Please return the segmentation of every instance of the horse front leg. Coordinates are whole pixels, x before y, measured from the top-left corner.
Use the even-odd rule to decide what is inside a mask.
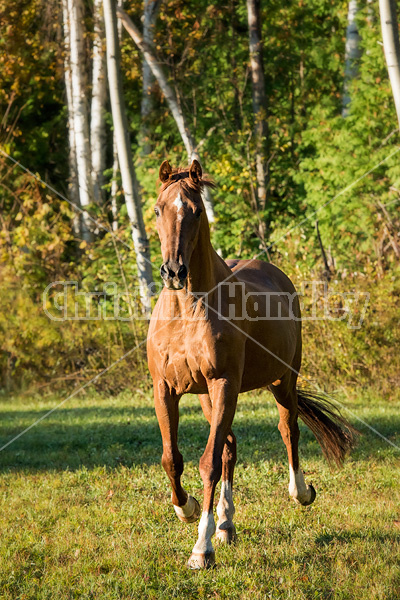
[[[200,506],[196,499],[186,492],[181,483],[181,476],[183,472],[183,458],[178,448],[179,401],[180,397],[170,393],[170,392],[164,381],[154,382],[154,396],[156,413],[161,433],[163,446],[162,465],[170,480],[172,488],[172,492],[171,499],[176,513],[179,519],[184,522],[190,523],[198,519],[200,515]]]
[[[237,455],[236,450],[236,438],[231,429],[227,436],[223,451],[222,462],[222,478],[220,498],[217,507],[217,512],[218,518],[216,536],[220,542],[229,544],[235,541],[236,537],[236,530],[233,522],[233,518],[235,511],[233,500],[233,478]]]
[[[221,477],[223,471],[222,458],[225,443],[232,424],[233,418],[235,413],[239,388],[234,383],[230,383],[228,379],[222,378],[209,383],[209,390],[212,407],[210,432],[206,448],[200,460],[200,472],[203,482],[204,489],[203,510],[198,529],[198,539],[193,549],[188,565],[191,569],[209,568],[215,563],[215,555],[212,543],[212,537],[216,530],[213,512],[213,507],[215,488]]]
[[[236,438],[232,430],[229,430],[224,446],[222,456],[222,477],[220,498],[217,507],[218,523],[217,521],[216,537],[220,542],[230,544],[236,539],[236,530],[233,522],[233,518],[235,511],[233,500],[233,484],[234,470],[237,458],[236,442]],[[208,394],[204,394],[199,396],[203,412],[208,422],[211,424],[212,406],[210,398]]]

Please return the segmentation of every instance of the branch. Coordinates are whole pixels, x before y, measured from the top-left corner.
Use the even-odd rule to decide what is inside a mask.
[[[326,255],[325,251],[320,234],[318,220],[316,220],[315,225],[318,240],[325,268],[325,275],[328,281],[331,279],[331,275],[332,275],[331,271]]]
[[[184,115],[179,106],[175,93],[169,84],[157,58],[149,47],[144,41],[142,35],[139,30],[124,10],[117,7],[117,15],[121,20],[126,30],[132,38],[134,42],[143,55],[154,76],[157,81],[166,100],[177,125],[179,131],[189,157],[191,158],[195,145],[188,129]]]
[[[122,22],[126,30],[132,38],[138,48],[142,53],[158,84],[166,100],[172,115],[176,123],[188,156],[190,162],[194,159],[200,160],[195,141],[188,128],[184,114],[178,102],[175,94],[167,79],[159,62],[149,46],[143,41],[143,36],[127,14],[121,8],[117,8],[117,16]],[[205,187],[203,191],[203,199],[205,206],[207,215],[210,223],[214,222],[214,212],[212,199],[209,188]]]

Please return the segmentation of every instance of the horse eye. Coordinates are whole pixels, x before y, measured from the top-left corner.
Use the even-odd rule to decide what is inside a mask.
[[[155,207],[154,210],[156,217],[159,217],[160,213],[159,208],[157,207]]]
[[[196,220],[197,219],[199,219],[202,213],[202,208],[198,208],[195,213]]]

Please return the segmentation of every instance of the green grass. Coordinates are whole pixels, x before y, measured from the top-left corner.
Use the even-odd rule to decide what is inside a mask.
[[[88,598],[102,599],[280,598],[400,599],[400,452],[360,425],[364,436],[342,471],[330,472],[312,435],[302,426],[301,451],[302,465],[317,491],[317,499],[310,508],[297,507],[287,496],[288,470],[284,447],[277,429],[277,412],[270,394],[241,396],[234,427],[238,440],[238,462],[235,481],[237,544],[231,547],[217,547],[217,568],[207,572],[190,572],[185,565],[196,539],[196,524],[186,525],[177,520],[169,500],[170,490],[160,463],[161,441],[150,396],[125,393],[114,399],[92,394],[74,398],[0,453],[0,597],[11,600]],[[206,443],[208,428],[195,397],[186,396],[181,402],[180,447],[185,459],[184,486],[201,501],[202,487],[197,464]],[[59,402],[61,398],[22,398],[2,399],[1,440],[5,442]],[[400,401],[385,402],[367,396],[347,400],[349,408],[400,446]]]

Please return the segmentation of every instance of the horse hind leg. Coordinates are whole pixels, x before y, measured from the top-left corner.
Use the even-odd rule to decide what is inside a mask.
[[[303,473],[299,466],[298,443],[300,434],[298,424],[298,407],[296,385],[296,381],[293,382],[294,377],[283,378],[280,384],[276,386],[271,386],[271,390],[275,397],[280,417],[278,427],[287,450],[289,465],[289,493],[296,503],[306,506],[311,504],[315,500],[316,492],[313,486],[306,484]]]
[[[235,511],[233,500],[233,484],[234,470],[237,458],[236,439],[234,433],[230,429],[225,443],[222,456],[222,466],[221,491],[217,509],[218,520],[216,531],[216,537],[220,543],[230,544],[236,540],[236,529],[233,523],[233,518]],[[209,394],[199,395],[200,402],[205,416],[208,422],[211,423],[212,406]]]

